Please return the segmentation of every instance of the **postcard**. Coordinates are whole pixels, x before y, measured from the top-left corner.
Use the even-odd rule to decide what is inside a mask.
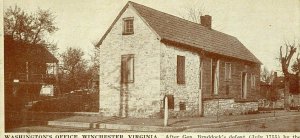
[[[1,62],[2,78],[2,123],[1,137],[10,138],[171,138],[300,138],[300,76],[299,72],[300,62],[300,0],[280,1],[263,0],[265,1],[235,0],[228,1],[218,0],[192,0],[188,1],[170,0],[153,0],[149,1],[137,0],[88,0],[84,1],[58,0],[3,0],[3,25],[1,33],[3,57]]]

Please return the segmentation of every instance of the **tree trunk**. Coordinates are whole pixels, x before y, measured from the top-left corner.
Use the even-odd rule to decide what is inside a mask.
[[[284,80],[285,84],[284,82],[285,85],[284,90],[284,108],[285,110],[289,110],[290,105],[289,98],[289,78],[287,77],[285,77],[285,82]]]

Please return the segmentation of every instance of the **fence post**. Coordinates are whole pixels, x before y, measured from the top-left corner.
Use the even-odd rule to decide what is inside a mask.
[[[167,126],[168,124],[168,99],[166,95],[164,102],[164,126]]]

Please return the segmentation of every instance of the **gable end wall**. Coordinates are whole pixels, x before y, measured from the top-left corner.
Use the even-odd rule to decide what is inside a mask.
[[[160,43],[155,35],[130,6],[129,6],[121,16],[120,18],[112,28],[100,46],[100,111],[102,115],[107,116],[134,117],[138,117],[145,118],[157,116],[160,111],[160,56]],[[134,54],[134,82],[127,85],[121,85],[121,55],[125,55],[128,54]],[[122,35],[123,25],[123,18],[134,17],[134,34],[130,35]]]

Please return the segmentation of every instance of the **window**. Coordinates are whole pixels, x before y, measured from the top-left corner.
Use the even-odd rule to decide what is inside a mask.
[[[134,55],[130,54],[131,55],[122,55],[121,60],[121,83],[133,83],[134,81]]]
[[[229,95],[230,88],[229,85],[226,85],[226,95]]]
[[[178,54],[177,59],[177,83],[180,84],[185,84],[185,57],[183,56],[179,56]]]
[[[132,34],[134,33],[133,22],[133,18],[131,17],[129,18],[124,18],[123,21],[123,35],[127,35]]]
[[[168,100],[168,109],[174,109],[174,96],[172,95],[166,95],[166,96]],[[165,99],[164,97],[164,101],[163,105],[165,105]]]
[[[182,112],[182,110],[186,110],[186,106],[185,102],[179,102],[179,108]]]
[[[225,63],[225,80],[230,80],[231,78],[231,63]]]
[[[256,76],[252,74],[251,75],[251,87],[254,88],[255,88],[256,84]]]

